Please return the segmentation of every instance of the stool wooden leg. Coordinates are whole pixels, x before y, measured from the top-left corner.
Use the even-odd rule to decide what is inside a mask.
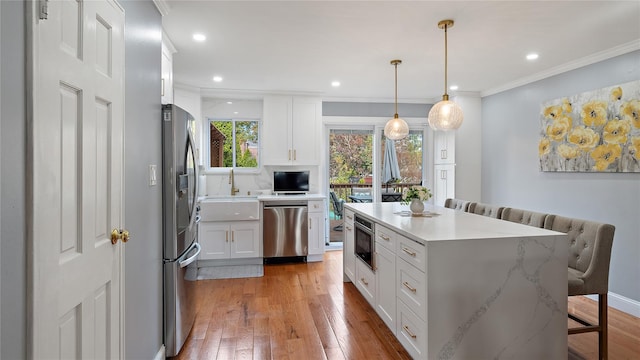
[[[605,360],[608,358],[608,315],[607,294],[598,294],[599,321],[598,324],[600,328],[599,335],[599,358]]]

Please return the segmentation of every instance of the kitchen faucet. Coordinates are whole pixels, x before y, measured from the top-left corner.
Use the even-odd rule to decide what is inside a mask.
[[[240,191],[239,190],[238,188],[235,188],[234,182],[234,176],[233,169],[231,169],[230,172],[229,180],[229,184],[231,184],[231,188],[230,193],[231,191],[231,196],[233,196]]]

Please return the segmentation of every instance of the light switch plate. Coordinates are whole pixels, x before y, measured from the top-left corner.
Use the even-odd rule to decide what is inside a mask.
[[[157,185],[157,165],[149,165],[149,186],[153,186]]]

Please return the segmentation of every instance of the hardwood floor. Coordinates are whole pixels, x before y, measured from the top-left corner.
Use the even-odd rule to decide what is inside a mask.
[[[411,359],[408,354],[352,284],[342,282],[342,251],[332,251],[325,254],[324,262],[318,263],[273,265],[265,266],[264,277],[258,278],[211,280],[198,281],[196,286],[198,294],[198,311],[195,324],[183,349],[176,359],[292,359]],[[640,359],[640,319],[610,308],[609,347],[610,359]],[[582,334],[569,336],[569,359],[597,359],[597,334]],[[580,297],[570,299],[569,309],[588,317],[596,315],[597,307],[593,301]]]

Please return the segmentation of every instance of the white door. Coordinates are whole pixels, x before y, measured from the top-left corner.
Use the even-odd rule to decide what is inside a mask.
[[[124,313],[122,293],[122,273],[123,245],[120,240],[113,244],[110,237],[111,229],[123,227],[123,178],[124,74],[124,11],[114,0],[57,0],[48,2],[48,20],[39,20],[40,7],[45,1],[28,1],[29,25],[33,35],[31,46],[33,63],[31,68],[33,93],[30,162],[32,194],[30,209],[32,216],[30,236],[31,246],[31,315],[30,328],[32,332],[29,345],[33,359],[102,359],[123,358],[122,317]]]

